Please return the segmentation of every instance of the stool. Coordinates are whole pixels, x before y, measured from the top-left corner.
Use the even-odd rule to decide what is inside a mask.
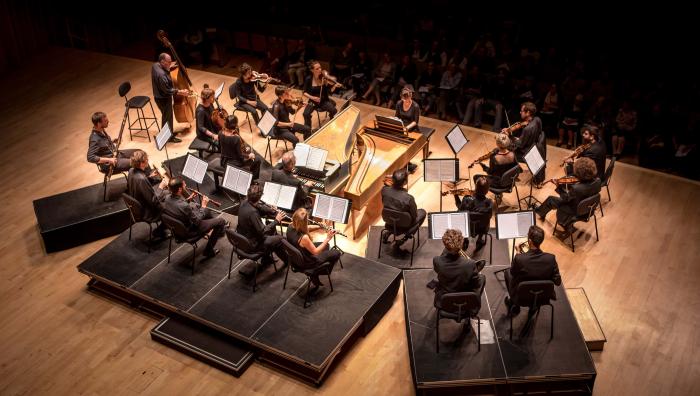
[[[127,114],[127,118],[129,125],[128,127],[131,141],[134,134],[138,137],[144,137],[139,135],[140,132],[145,132],[145,136],[151,141],[149,130],[155,124],[157,131],[160,129],[152,104],[148,96],[135,96],[130,99],[126,96],[132,87],[128,81],[121,84],[118,89],[119,95],[125,99],[125,104],[128,108]],[[151,117],[146,117],[143,109],[147,104],[149,105],[153,116]],[[130,110],[134,108],[137,112],[137,119],[131,123],[130,116]],[[138,122],[138,127],[133,126]]]

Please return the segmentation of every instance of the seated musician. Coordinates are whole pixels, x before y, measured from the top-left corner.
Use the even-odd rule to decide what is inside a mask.
[[[512,143],[510,137],[504,133],[500,133],[495,137],[497,149],[489,157],[489,165],[487,166],[480,162],[478,163],[487,174],[486,176],[489,182],[489,185],[499,188],[509,187],[501,185],[501,179],[503,174],[517,165],[516,156],[510,149]],[[478,174],[473,177],[476,184],[476,179],[485,175]]]
[[[236,232],[246,237],[255,251],[275,252],[282,261],[286,262],[287,257],[282,245],[282,236],[276,234],[276,228],[285,216],[282,212],[277,212],[272,208],[263,204],[260,200],[263,194],[263,189],[259,183],[252,183],[248,190],[247,199],[242,202],[239,209],[238,222]],[[271,215],[274,212],[275,219],[267,224],[263,224],[262,217]],[[245,275],[252,275],[255,269],[248,269],[240,271]],[[263,264],[271,264],[270,255],[266,255],[263,259]]]
[[[433,257],[433,269],[437,273],[438,283],[435,289],[435,306],[439,306],[439,302],[442,295],[446,293],[467,292],[478,292],[484,280],[478,272],[482,269],[477,267],[477,262],[471,259],[466,258],[460,254],[464,239],[462,234],[459,230],[447,229],[442,238],[444,249],[440,256]]]
[[[304,120],[304,124],[311,128],[312,111],[316,110],[329,112],[329,118],[333,118],[337,112],[336,103],[328,96],[337,89],[341,84],[333,84],[324,78],[320,63],[317,61],[310,61],[309,66],[312,75],[306,77],[303,90],[303,95],[309,99],[303,114]]]
[[[249,170],[253,175],[253,180],[259,179],[261,161],[244,141],[239,132],[238,119],[235,115],[231,115],[226,118],[224,126],[219,133],[217,138],[221,148],[221,166],[225,168],[227,164],[240,168]]]
[[[421,225],[426,217],[426,211],[422,209],[417,209],[416,203],[414,197],[409,194],[405,187],[408,181],[408,175],[404,167],[393,172],[392,177],[392,185],[383,187],[381,192],[382,196],[382,201],[384,208],[390,209],[395,211],[408,213],[410,216],[410,223],[401,228],[406,228],[405,237],[401,240],[396,240],[394,244],[393,249],[395,255],[403,255],[407,253],[401,246],[407,239],[407,235],[413,235]]]
[[[604,142],[600,138],[599,131],[597,127],[590,125],[584,125],[581,131],[583,140],[582,146],[589,145],[577,158],[581,158],[585,157],[593,160],[596,166],[597,172],[597,177],[602,180],[604,176],[606,163],[606,147]],[[573,165],[575,158],[569,157],[565,160],[566,168],[566,175],[573,175]]]
[[[550,280],[556,285],[561,285],[561,278],[555,256],[549,253],[545,253],[539,248],[544,239],[544,233],[543,229],[533,224],[528,231],[528,244],[529,248],[527,252],[516,254],[512,261],[511,268],[504,273],[506,286],[509,296],[505,298],[505,303],[512,315],[517,315],[520,310],[516,297],[517,286],[523,281]]]
[[[418,130],[418,124],[420,116],[420,107],[413,99],[413,88],[409,83],[402,88],[400,95],[401,99],[397,102],[395,116],[403,121],[406,131],[414,131]],[[415,172],[417,165],[411,162],[408,168],[410,173]]]
[[[275,87],[275,93],[278,99],[272,105],[272,114],[277,121],[271,132],[274,137],[281,138],[292,143],[293,147],[300,141],[295,135],[295,133],[302,133],[305,141],[312,133],[312,129],[306,125],[293,122],[290,118],[289,113],[295,114],[298,109],[295,110],[292,104],[292,98],[288,87],[282,85]]]
[[[493,201],[485,196],[489,191],[489,182],[486,177],[482,176],[475,181],[475,190],[473,196],[466,196],[460,200],[459,195],[454,195],[455,201],[458,211],[479,214],[483,214],[483,218],[480,218],[480,222],[476,224],[472,232],[476,234],[476,247],[475,252],[479,251],[486,243],[486,235],[489,231],[491,217],[493,213]],[[469,245],[469,239],[464,237],[464,244],[462,249],[466,251]]]
[[[515,129],[522,128],[518,134],[514,132],[514,136],[518,136],[514,140],[514,151],[518,162],[525,162],[525,155],[530,151],[533,146],[537,146],[543,158],[546,158],[546,142],[543,131],[541,119],[535,115],[537,111],[536,105],[531,102],[526,102],[521,105],[520,115],[522,121],[517,125]],[[538,174],[534,175],[532,180],[539,188],[545,177],[545,167],[542,168]],[[506,133],[510,130],[512,132],[514,128],[503,128],[502,132]]]
[[[155,188],[149,181],[145,171],[149,163],[149,159],[147,153],[141,150],[135,150],[130,159],[132,168],[129,171],[127,182],[127,188],[128,194],[141,203],[143,219],[150,220],[159,220],[162,209],[162,203],[165,198],[166,192],[165,190],[168,185],[169,180],[167,177],[163,178],[159,185]],[[165,226],[162,221],[153,232],[154,238],[165,238]]]
[[[297,187],[297,193],[294,202],[293,209],[296,209],[303,206],[304,207],[311,208],[311,201],[308,195],[308,188],[294,175],[293,171],[296,165],[296,158],[293,151],[287,151],[282,155],[281,162],[282,166],[281,169],[273,169],[271,177],[272,182],[290,186]]]
[[[239,107],[252,115],[256,125],[259,123],[260,117],[264,112],[269,111],[268,107],[260,98],[256,90],[262,92],[266,89],[266,84],[260,81],[252,81],[253,75],[253,69],[249,64],[244,63],[239,67],[240,77],[230,88],[233,97],[237,97]],[[258,114],[258,110],[261,111],[261,115]]]
[[[214,109],[215,93],[206,83],[200,95],[201,103],[196,108],[195,114],[196,122],[196,129],[197,137],[201,140],[209,143],[215,147],[219,146],[218,138],[219,126],[215,125],[212,119],[212,113]]]
[[[535,208],[536,214],[543,220],[548,212],[553,209],[557,209],[557,219],[560,224],[568,224],[570,220],[576,216],[577,207],[579,202],[600,192],[601,188],[601,181],[597,177],[597,171],[596,166],[592,159],[588,158],[579,158],[574,163],[574,176],[580,181],[568,187],[557,186],[556,191],[560,197],[549,196],[541,206]],[[567,233],[572,231],[567,228]]]
[[[220,252],[215,247],[218,239],[222,236],[227,225],[225,219],[221,217],[214,217],[211,211],[207,210],[207,206],[209,201],[208,197],[203,197],[201,206],[187,200],[183,195],[186,188],[183,178],[179,177],[175,177],[170,180],[168,185],[170,193],[163,202],[163,213],[168,215],[182,222],[191,235],[203,235],[211,231],[208,241],[203,254],[206,257],[213,257]]]
[[[135,150],[131,149],[123,149],[119,150],[115,158],[114,153],[116,150],[115,143],[107,133],[106,128],[109,124],[109,120],[107,116],[104,112],[94,112],[91,118],[93,124],[93,128],[89,140],[89,145],[87,153],[87,161],[98,165],[101,173],[108,173],[110,164],[114,167],[112,172],[122,172],[127,171],[131,168],[130,158]]]
[[[304,265],[301,269],[309,269],[317,267],[326,262],[332,263],[331,269],[339,259],[341,255],[341,251],[334,249],[329,249],[328,243],[333,237],[335,231],[328,232],[323,242],[313,242],[309,234],[308,227],[308,211],[303,208],[299,208],[293,213],[291,225],[287,228],[286,237],[288,242],[300,251],[304,260]],[[315,289],[323,285],[316,275],[310,279]]]

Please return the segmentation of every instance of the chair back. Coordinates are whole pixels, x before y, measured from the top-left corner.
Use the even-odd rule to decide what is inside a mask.
[[[235,84],[230,84],[229,87],[229,93],[230,99],[234,100],[234,105],[237,104],[237,90]]]
[[[162,221],[171,231],[177,240],[187,240],[189,235],[188,236],[188,231],[185,225],[179,220],[167,214],[163,213],[162,212],[161,217]]]
[[[550,300],[556,298],[554,287],[554,283],[550,280],[539,280],[535,281],[526,281],[519,283],[516,292],[518,306],[527,306],[533,308],[543,305],[549,304]]]
[[[141,203],[132,196],[126,193],[122,193],[122,198],[124,202],[129,210],[132,218],[132,222],[136,223],[137,222],[144,221],[143,210]]]
[[[607,186],[611,178],[614,169],[615,161],[615,157],[612,157],[612,158],[604,173],[603,178],[601,181],[602,186]]]
[[[481,307],[481,295],[473,292],[458,292],[456,293],[446,293],[441,296],[440,301],[440,310],[453,314],[449,316],[458,321],[471,316],[478,312]]]
[[[126,95],[130,90],[131,88],[130,82],[126,81],[128,82],[124,82],[119,86],[118,90],[120,97],[124,97],[126,101],[127,100]]]
[[[237,251],[241,251],[250,254],[254,254],[258,253],[254,248],[252,243],[250,242],[248,238],[232,229],[226,229],[226,234],[228,239]]]
[[[394,210],[387,208],[383,208],[382,213],[382,217],[385,222],[385,228],[390,229],[396,234],[408,228],[412,225],[410,213],[406,212],[402,212]]]
[[[302,253],[287,240],[282,238],[282,244],[284,249],[287,254],[289,261],[288,265],[291,265],[291,269],[296,272],[300,271],[300,268],[303,268],[304,260]]]
[[[510,192],[515,184],[515,178],[517,177],[520,166],[516,163],[514,167],[505,172],[501,177],[500,186],[509,186],[507,191]]]
[[[490,225],[490,221],[492,216],[492,212],[485,213],[477,212],[469,212],[470,231],[470,235],[474,236],[477,235],[483,235],[489,232]]]
[[[599,193],[587,198],[580,201],[577,207],[577,211],[576,216],[580,218],[584,218],[586,222],[594,212],[600,203],[600,195]]]

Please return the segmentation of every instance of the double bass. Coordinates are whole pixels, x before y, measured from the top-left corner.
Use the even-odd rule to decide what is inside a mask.
[[[173,82],[173,87],[177,89],[182,89],[191,91],[192,83],[188,75],[185,67],[178,56],[174,48],[163,30],[158,30],[157,35],[158,39],[169,49],[177,65],[176,67],[170,70],[171,78]],[[174,95],[174,116],[176,121],[183,123],[191,123],[194,121],[195,109],[197,103],[196,95],[180,96],[182,95]]]

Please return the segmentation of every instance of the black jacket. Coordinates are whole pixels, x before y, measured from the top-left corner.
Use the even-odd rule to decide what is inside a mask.
[[[189,232],[196,233],[200,223],[206,216],[205,210],[193,203],[188,203],[183,197],[170,194],[165,199],[163,203],[163,213],[164,213],[182,222]]]
[[[238,222],[236,232],[248,238],[255,250],[262,248],[264,242],[265,236],[274,234],[278,222],[274,220],[264,225],[259,210],[245,199],[241,204],[239,209]]]
[[[165,197],[165,191],[158,188],[153,187],[144,171],[138,168],[131,168],[127,179],[128,193],[140,203],[142,207],[144,220],[148,220],[153,221],[159,218],[162,208],[162,204]]]
[[[416,221],[417,215],[417,206],[414,197],[409,194],[404,188],[397,189],[392,186],[384,186],[381,191],[383,207],[392,210],[409,213],[411,218],[411,224],[403,225],[401,226],[409,227]]]
[[[514,256],[510,270],[511,278],[511,282],[508,286],[511,299],[515,299],[518,285],[523,281],[546,280],[552,280],[556,286],[561,284],[561,278],[555,256],[549,253],[545,253],[538,249],[533,249],[525,253]]]
[[[601,188],[601,180],[596,178],[596,179],[590,182],[583,182],[571,185],[567,189],[563,187],[557,187],[557,191],[561,197],[562,201],[557,211],[557,218],[560,224],[566,224],[575,217],[578,204],[583,200],[600,192]]]
[[[477,292],[480,286],[479,277],[476,266],[476,261],[467,259],[459,254],[453,254],[445,249],[440,256],[433,257],[433,263],[434,269],[438,276],[438,285],[435,290],[435,300],[436,306],[443,294],[457,292]]]

